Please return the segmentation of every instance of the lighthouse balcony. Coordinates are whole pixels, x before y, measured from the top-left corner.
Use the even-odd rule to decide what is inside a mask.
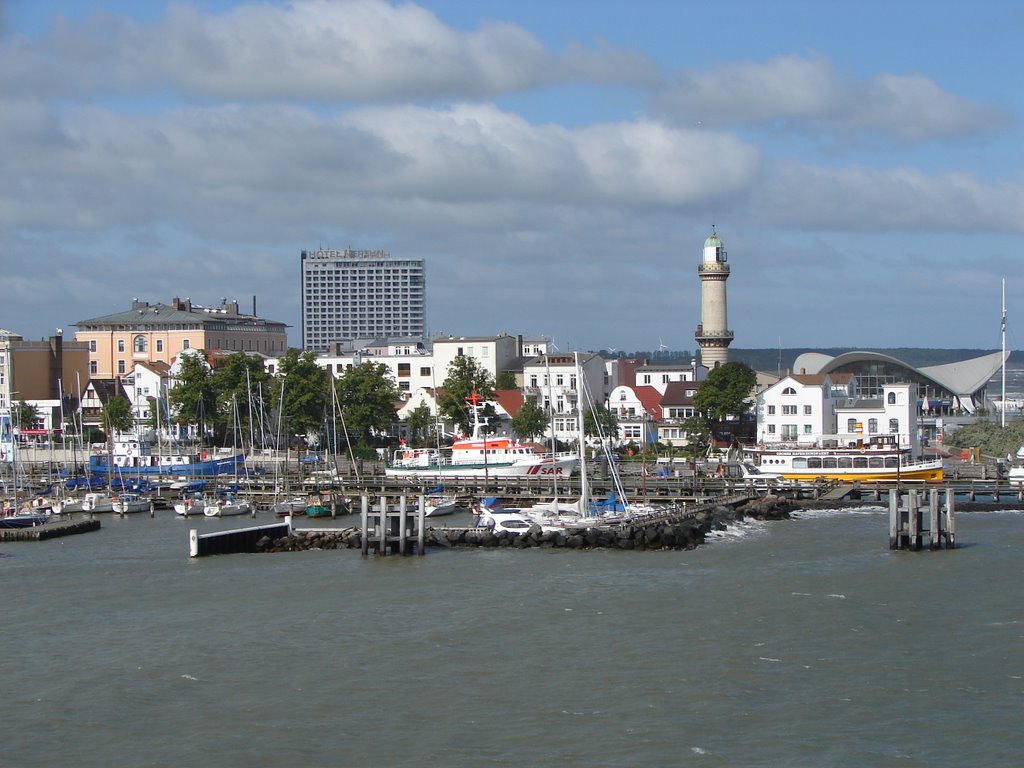
[[[704,330],[703,328],[699,328],[695,334],[695,338],[700,339],[734,339],[734,332],[728,330],[722,331]]]
[[[730,268],[728,264],[723,262],[703,262],[698,265],[698,273],[702,275],[707,274],[711,274],[728,275],[730,272]]]

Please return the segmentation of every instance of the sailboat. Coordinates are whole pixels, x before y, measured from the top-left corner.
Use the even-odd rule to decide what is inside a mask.
[[[48,518],[46,511],[27,505],[23,506],[19,505],[19,486],[17,457],[18,451],[17,438],[11,416],[6,416],[6,422],[0,424],[0,441],[7,442],[3,438],[10,434],[10,459],[12,471],[13,499],[4,503],[0,512],[0,528],[22,528],[31,527],[45,523]]]
[[[238,497],[238,464],[234,468],[234,483],[231,489],[219,499],[206,502],[204,506],[204,515],[210,517],[219,517],[252,514],[254,508],[252,502]],[[237,402],[233,396],[232,401],[232,414],[233,452],[237,453],[237,442],[240,423],[238,415]]]

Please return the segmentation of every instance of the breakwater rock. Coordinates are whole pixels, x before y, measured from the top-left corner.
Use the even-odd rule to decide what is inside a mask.
[[[704,542],[707,534],[715,530],[724,530],[731,524],[744,521],[745,512],[726,506],[716,506],[679,519],[646,522],[639,521],[611,526],[568,527],[553,529],[535,525],[522,534],[483,528],[429,528],[425,534],[426,547],[483,547],[525,549],[529,548],[655,550],[687,550],[695,548]],[[334,531],[319,531],[299,532],[276,538],[265,536],[256,543],[256,552],[287,552],[317,549],[361,549],[361,532],[356,527]]]
[[[780,520],[789,519],[791,511],[805,506],[772,494],[769,494],[739,506],[738,510],[748,517],[759,520]]]

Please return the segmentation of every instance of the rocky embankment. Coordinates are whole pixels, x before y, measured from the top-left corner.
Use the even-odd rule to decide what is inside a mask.
[[[544,530],[537,524],[523,534],[499,532],[484,528],[429,528],[424,539],[428,547],[458,547],[595,549],[652,550],[676,549],[689,550],[701,545],[709,533],[741,522],[746,518],[765,520],[786,519],[795,505],[791,502],[770,495],[737,507],[715,506],[672,521]],[[355,527],[336,531],[298,533],[278,538],[265,537],[256,544],[257,552],[283,552],[316,549],[360,549],[361,533]]]

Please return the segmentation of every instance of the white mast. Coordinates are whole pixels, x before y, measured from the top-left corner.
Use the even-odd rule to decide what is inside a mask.
[[[1005,278],[1002,279],[1002,299],[1001,332],[1002,375],[1001,386],[1001,427],[1005,428],[1006,424],[1006,410],[1007,406],[1006,397],[1006,314],[1005,291]]]

